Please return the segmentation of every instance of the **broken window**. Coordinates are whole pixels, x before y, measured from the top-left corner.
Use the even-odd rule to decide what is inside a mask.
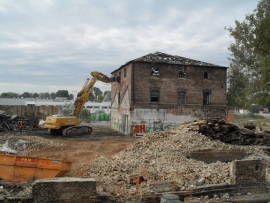
[[[182,69],[178,69],[178,77],[185,77],[186,75],[186,71],[183,67]]]
[[[209,76],[208,72],[204,72],[204,78],[209,78]]]
[[[210,92],[203,92],[203,105],[209,105],[210,103]]]
[[[185,91],[181,91],[179,92],[178,93],[178,104],[185,104],[186,102],[186,92]]]
[[[126,77],[126,68],[124,68],[124,77]]]
[[[159,69],[157,68],[152,68],[151,71],[151,75],[155,76],[159,76]]]
[[[150,94],[151,94],[151,103],[158,103],[159,101],[159,91],[157,90],[152,90]]]

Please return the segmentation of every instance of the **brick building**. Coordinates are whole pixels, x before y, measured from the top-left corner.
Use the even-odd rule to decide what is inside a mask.
[[[180,125],[181,123],[204,117],[226,117],[226,85],[227,67],[220,66],[191,59],[178,56],[169,55],[161,52],[155,52],[130,61],[126,63],[111,73],[116,80],[112,83],[111,92],[112,101],[111,114],[111,127],[126,134],[134,134],[138,135],[153,131],[161,131],[174,126]]]

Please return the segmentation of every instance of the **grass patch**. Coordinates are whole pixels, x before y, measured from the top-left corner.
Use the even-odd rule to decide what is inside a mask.
[[[259,122],[263,122],[267,123],[270,122],[270,118],[267,118],[261,115],[254,114],[252,113],[248,113],[250,114],[243,115],[235,114],[234,117],[233,123],[246,122],[251,121],[249,120],[253,120]]]

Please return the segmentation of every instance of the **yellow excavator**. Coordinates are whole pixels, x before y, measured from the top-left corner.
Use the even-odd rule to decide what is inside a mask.
[[[48,130],[51,135],[60,134],[64,136],[79,135],[83,135],[90,134],[92,133],[92,129],[90,126],[86,125],[82,125],[80,120],[77,118],[81,112],[85,103],[88,101],[88,98],[93,88],[93,87],[97,80],[107,83],[110,83],[110,78],[103,74],[99,72],[95,71],[96,72],[91,72],[92,78],[87,78],[87,79],[83,86],[81,91],[77,94],[77,98],[75,102],[74,103],[74,110],[72,115],[68,116],[54,115],[46,117],[45,126]]]

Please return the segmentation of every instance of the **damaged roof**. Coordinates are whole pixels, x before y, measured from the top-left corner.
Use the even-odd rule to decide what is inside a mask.
[[[151,53],[147,55],[141,57],[130,61],[126,63],[116,70],[115,69],[112,73],[120,69],[130,63],[135,62],[139,62],[158,63],[163,63],[174,64],[185,65],[202,66],[219,67],[228,68],[226,67],[217,65],[200,61],[192,59],[179,56],[175,55],[170,55],[165,53],[159,52],[154,52],[156,53]]]

